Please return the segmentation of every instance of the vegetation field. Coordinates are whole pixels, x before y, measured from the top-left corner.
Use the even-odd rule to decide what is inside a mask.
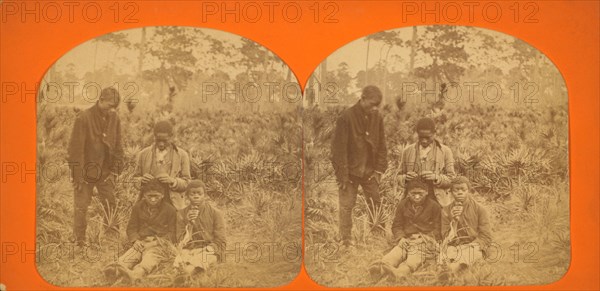
[[[118,179],[116,193],[118,205],[114,211],[104,212],[95,199],[88,213],[88,237],[91,244],[86,248],[75,247],[71,242],[73,207],[73,188],[70,183],[66,161],[66,151],[75,115],[82,108],[70,106],[55,106],[51,104],[39,107],[38,132],[38,163],[39,169],[37,199],[37,218],[38,272],[50,283],[60,286],[104,286],[108,284],[101,270],[109,263],[113,263],[126,244],[125,230],[131,209],[139,194],[131,182],[135,153],[153,142],[152,127],[156,120],[169,119],[175,124],[176,144],[191,153],[193,178],[204,180],[215,203],[226,215],[228,245],[224,262],[200,276],[184,277],[172,266],[177,249],[170,244],[164,253],[164,261],[157,270],[135,286],[157,287],[178,286],[211,287],[272,287],[286,284],[294,278],[300,270],[301,258],[301,123],[297,112],[236,114],[231,112],[207,111],[176,111],[172,113],[121,112],[126,165]],[[111,226],[119,226],[119,237],[111,236],[107,230]],[[125,282],[115,282],[117,286]]]
[[[427,109],[407,110],[399,102],[397,106],[386,106],[383,111],[388,149],[389,167],[382,179],[382,207],[380,212],[370,214],[364,200],[359,198],[353,216],[355,247],[341,248],[337,242],[338,212],[338,192],[334,176],[329,162],[331,137],[335,119],[341,108],[315,109],[305,115],[306,206],[305,210],[306,266],[309,276],[321,285],[340,287],[358,286],[439,285],[516,285],[547,284],[560,279],[568,269],[570,260],[568,162],[567,139],[567,106],[507,108],[489,106],[469,105],[465,107],[453,106],[435,114]],[[468,176],[472,184],[474,198],[490,212],[494,246],[486,263],[474,265],[467,273],[460,276],[446,276],[443,268],[434,264],[426,264],[409,277],[382,281],[372,281],[368,272],[369,265],[391,249],[391,226],[396,205],[404,193],[397,181],[402,150],[406,145],[415,141],[413,130],[415,121],[422,116],[433,116],[437,124],[437,138],[453,150],[457,174]],[[383,224],[384,232],[374,225]]]

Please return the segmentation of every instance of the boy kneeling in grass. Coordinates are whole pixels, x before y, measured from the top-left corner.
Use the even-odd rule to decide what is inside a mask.
[[[163,199],[168,190],[158,180],[154,179],[142,185],[141,192],[143,198],[136,203],[133,207],[127,228],[127,234],[129,241],[133,244],[131,248],[119,258],[116,264],[112,264],[106,267],[104,271],[108,279],[113,282],[122,277],[126,280],[132,282],[143,277],[154,269],[165,258],[162,254],[165,241],[175,242],[175,235],[177,216],[177,211],[172,205]]]
[[[395,247],[380,260],[373,264],[369,269],[372,278],[377,280],[385,275],[390,275],[397,278],[405,276],[412,272],[417,268],[422,265],[425,260],[430,257],[429,254],[435,254],[436,245],[436,239],[440,239],[440,230],[441,206],[435,201],[427,197],[428,195],[428,185],[420,180],[413,180],[407,183],[406,188],[408,198],[400,201],[397,207],[395,216],[392,227],[392,231],[394,238]]]
[[[181,239],[179,246],[180,252],[175,260],[174,265],[181,268],[186,274],[190,275],[207,270],[209,266],[217,262],[220,256],[220,250],[224,250],[226,241],[225,234],[225,221],[223,213],[212,205],[210,198],[205,192],[205,186],[203,182],[199,180],[192,180],[189,184],[186,193],[187,197],[190,201],[190,205],[179,212],[178,235]]]
[[[476,202],[471,196],[470,181],[465,177],[460,176],[453,179],[450,188],[454,201],[442,209],[442,221],[441,230],[445,238],[441,247],[441,258],[446,260],[451,271],[458,271],[466,268],[471,264],[484,258],[485,251],[492,241],[492,236],[490,226],[490,221],[486,209]]]

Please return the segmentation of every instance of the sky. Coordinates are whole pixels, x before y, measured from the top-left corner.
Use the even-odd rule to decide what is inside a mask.
[[[367,41],[363,37],[355,40],[338,49],[327,58],[329,70],[334,70],[340,63],[345,62],[349,65],[349,69],[352,75],[361,70],[365,70],[366,64]],[[407,47],[393,47],[390,52],[389,63],[392,71],[398,70],[407,69],[410,58],[410,49]],[[383,51],[384,58],[388,48],[383,43],[372,41],[369,48],[369,69],[379,61],[380,55]],[[491,30],[471,27],[463,27],[468,33],[473,33],[479,31],[494,37],[498,42],[511,42],[515,37]],[[482,52],[477,50],[478,42],[465,42],[465,48],[472,58],[479,58],[484,57]],[[403,41],[410,41],[412,38],[413,27],[409,27],[391,30],[398,31]],[[421,58],[417,58],[414,65],[417,67],[427,64],[427,60]],[[498,66],[506,72],[510,67],[509,63],[504,64],[495,62],[494,65]],[[423,27],[417,27],[419,35],[422,31]],[[390,57],[395,55],[399,56],[400,60]],[[500,54],[503,52],[495,52]]]
[[[56,67],[58,71],[65,71],[69,64],[74,64],[75,72],[77,76],[82,77],[86,72],[90,72],[94,70],[94,66],[98,69],[114,61],[122,65],[115,67],[115,71],[126,74],[133,74],[136,72],[138,63],[138,52],[133,49],[122,49],[118,50],[115,46],[102,42],[95,42],[91,39],[74,48],[68,52],[56,62]],[[206,34],[218,39],[236,44],[241,43],[241,37],[237,35],[226,32],[210,29],[203,29],[195,28]],[[129,41],[134,44],[141,43],[142,29],[141,28],[118,31],[126,34]],[[150,39],[153,35],[154,27],[147,28],[146,39]],[[97,59],[92,58],[95,54]]]
[[[87,72],[114,62],[121,64],[115,68],[117,72],[125,74],[133,74],[137,71],[138,53],[135,49],[118,49],[114,46],[103,42],[94,42],[90,40],[74,48],[57,61],[56,65],[58,71],[65,71],[68,64],[73,63],[76,74],[80,77]],[[366,63],[367,42],[363,38],[359,38],[338,49],[327,58],[328,70],[335,70],[343,62],[347,63],[351,75],[355,75],[359,71],[365,69]],[[407,70],[411,50],[407,47],[396,47],[391,48],[388,61],[391,71]],[[474,41],[465,42],[465,47],[470,57],[469,61],[476,60],[485,65],[490,59],[487,54],[491,52],[477,49],[478,43]],[[388,47],[381,42],[372,41],[369,50],[369,68],[373,67],[387,51]],[[195,28],[204,33],[225,41],[235,44],[240,44],[241,36],[216,30]],[[461,27],[469,33],[474,33],[479,31],[492,36],[499,42],[509,43],[514,39],[512,36],[491,30],[471,27]],[[141,29],[123,30],[131,43],[141,43]],[[413,27],[396,29],[402,40],[407,41],[411,40]],[[506,73],[514,64],[499,61],[492,58],[493,64],[501,69]],[[415,67],[426,65],[429,60],[418,57],[415,61]],[[510,51],[496,51],[492,52],[498,59],[502,54],[507,55]],[[147,39],[151,38],[154,28],[147,28]],[[425,27],[418,27],[418,35]],[[145,66],[153,66],[153,64],[145,64]],[[199,54],[203,48],[199,48]],[[147,57],[145,61],[149,61]]]

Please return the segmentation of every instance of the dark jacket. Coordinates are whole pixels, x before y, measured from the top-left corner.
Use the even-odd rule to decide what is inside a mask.
[[[382,116],[377,112],[366,112],[358,103],[353,106],[343,111],[337,121],[335,132],[332,141],[331,158],[338,181],[345,182],[349,180],[349,176],[366,177],[371,175],[374,171],[378,171],[382,173],[387,169],[387,151],[385,139],[383,120]]]
[[[179,211],[179,222],[177,225],[177,234],[178,238],[182,238],[184,236],[186,225],[191,223],[187,218],[187,213],[194,207],[196,207],[199,211],[198,217],[194,221],[192,225],[192,240],[197,241],[202,241],[206,244],[211,243],[215,243],[220,245],[226,243],[225,226],[225,220],[222,212],[209,203],[203,203],[205,204],[196,206],[191,205]]]
[[[392,227],[392,231],[395,242],[402,238],[407,238],[416,233],[421,233],[429,235],[439,240],[441,237],[440,227],[441,223],[441,206],[433,200],[426,198],[418,211],[414,209],[412,200],[408,198],[400,201],[397,207]]]
[[[78,114],[75,120],[68,150],[68,161],[70,165],[73,182],[78,183],[84,182],[95,183],[105,179],[112,173],[119,174],[122,170],[123,149],[121,139],[121,127],[119,118],[116,112],[110,112],[103,116],[97,104]]]
[[[488,214],[486,210],[474,200],[470,197],[468,197],[463,205],[463,212],[458,221],[457,230],[458,237],[463,237],[458,241],[452,245],[467,243],[474,241],[478,242],[485,249],[492,241],[492,236],[490,222]],[[443,235],[447,236],[450,229],[450,224],[452,220],[451,210],[455,203],[455,201],[442,209],[442,226],[441,230]]]
[[[174,242],[176,241],[177,210],[170,204],[163,200],[159,203],[157,210],[151,214],[148,206],[145,200],[138,201],[133,207],[127,229],[127,235],[130,241],[140,240],[150,236],[155,236],[164,238]]]

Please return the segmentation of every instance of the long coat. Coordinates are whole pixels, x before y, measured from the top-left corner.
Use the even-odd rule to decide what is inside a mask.
[[[87,182],[88,183],[95,183],[106,178],[111,173],[119,174],[122,170],[123,152],[121,137],[121,129],[120,120],[116,112],[109,112],[105,115],[102,114],[97,104],[79,113],[75,120],[68,149],[68,156],[67,160],[71,169],[72,178],[75,183]]]

